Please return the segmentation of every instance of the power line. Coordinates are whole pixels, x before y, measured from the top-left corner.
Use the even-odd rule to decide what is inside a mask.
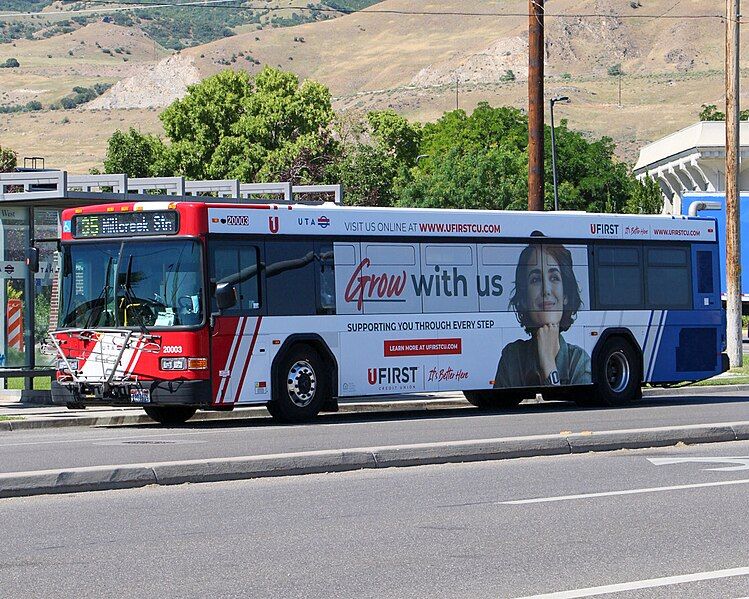
[[[371,8],[361,11],[343,8],[298,6],[278,7],[269,7],[261,5],[247,5],[226,0],[196,0],[185,2],[139,2],[128,0],[88,0],[87,4],[116,5],[109,8],[72,10],[68,11],[23,12],[0,14],[0,19],[16,17],[67,15],[159,8],[195,8],[249,10],[272,12],[305,11],[310,12],[343,14],[348,15],[356,13],[364,15],[379,14],[405,16],[445,16],[507,18],[530,17],[527,12],[504,13],[492,12],[420,10],[407,10]],[[602,13],[545,13],[545,18],[575,19],[590,18],[673,20],[726,19],[722,14],[668,14],[675,6],[661,14],[633,14],[629,15]]]

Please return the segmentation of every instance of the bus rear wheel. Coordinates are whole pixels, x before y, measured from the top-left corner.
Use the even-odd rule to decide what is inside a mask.
[[[641,362],[638,352],[630,342],[621,337],[612,337],[605,341],[594,365],[595,383],[594,399],[596,403],[608,406],[625,406],[637,401],[642,397],[641,383],[642,379]]]
[[[462,392],[468,402],[482,410],[492,410],[509,409],[517,407],[525,397],[516,392],[496,390],[472,390]]]
[[[196,408],[188,406],[144,406],[144,410],[149,417],[158,422],[166,425],[183,424],[193,416],[196,412]]]
[[[318,352],[311,346],[304,344],[294,346],[284,357],[279,365],[277,378],[274,382],[273,399],[267,404],[267,408],[272,417],[281,422],[305,422],[310,420],[318,414],[329,395],[329,379],[325,365]]]

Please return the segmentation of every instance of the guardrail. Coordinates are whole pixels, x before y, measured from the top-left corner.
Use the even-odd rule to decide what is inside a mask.
[[[268,201],[254,198],[258,196],[273,196],[275,201],[287,203],[304,202],[303,196],[333,195],[333,203],[342,204],[342,185],[293,185],[289,182],[265,183],[243,183],[238,180],[187,180],[183,177],[160,177],[130,178],[124,174],[68,175],[66,171],[46,170],[7,173],[0,173],[0,203],[4,201],[50,200],[70,198],[85,199],[81,194],[92,194],[91,202],[96,202],[98,193],[122,194],[125,200],[127,195],[183,197],[198,197],[203,196],[244,201]]]

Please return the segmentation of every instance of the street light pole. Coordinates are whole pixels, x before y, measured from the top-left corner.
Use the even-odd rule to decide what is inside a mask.
[[[553,184],[554,204],[554,210],[558,211],[559,208],[558,203],[558,187],[557,180],[556,157],[555,129],[554,116],[554,104],[558,102],[568,102],[570,97],[564,96],[559,96],[550,99],[549,102],[550,106],[551,126],[552,159]]]

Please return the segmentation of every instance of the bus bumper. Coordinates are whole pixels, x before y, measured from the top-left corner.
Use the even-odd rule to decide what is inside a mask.
[[[129,388],[113,386],[108,392],[104,392],[102,385],[85,385],[80,390],[53,381],[51,385],[52,402],[57,405],[85,405],[120,406],[169,405],[191,406],[199,408],[210,407],[212,402],[212,395],[211,382],[208,380],[192,381],[143,381],[141,387],[149,390],[149,402],[131,402]]]

